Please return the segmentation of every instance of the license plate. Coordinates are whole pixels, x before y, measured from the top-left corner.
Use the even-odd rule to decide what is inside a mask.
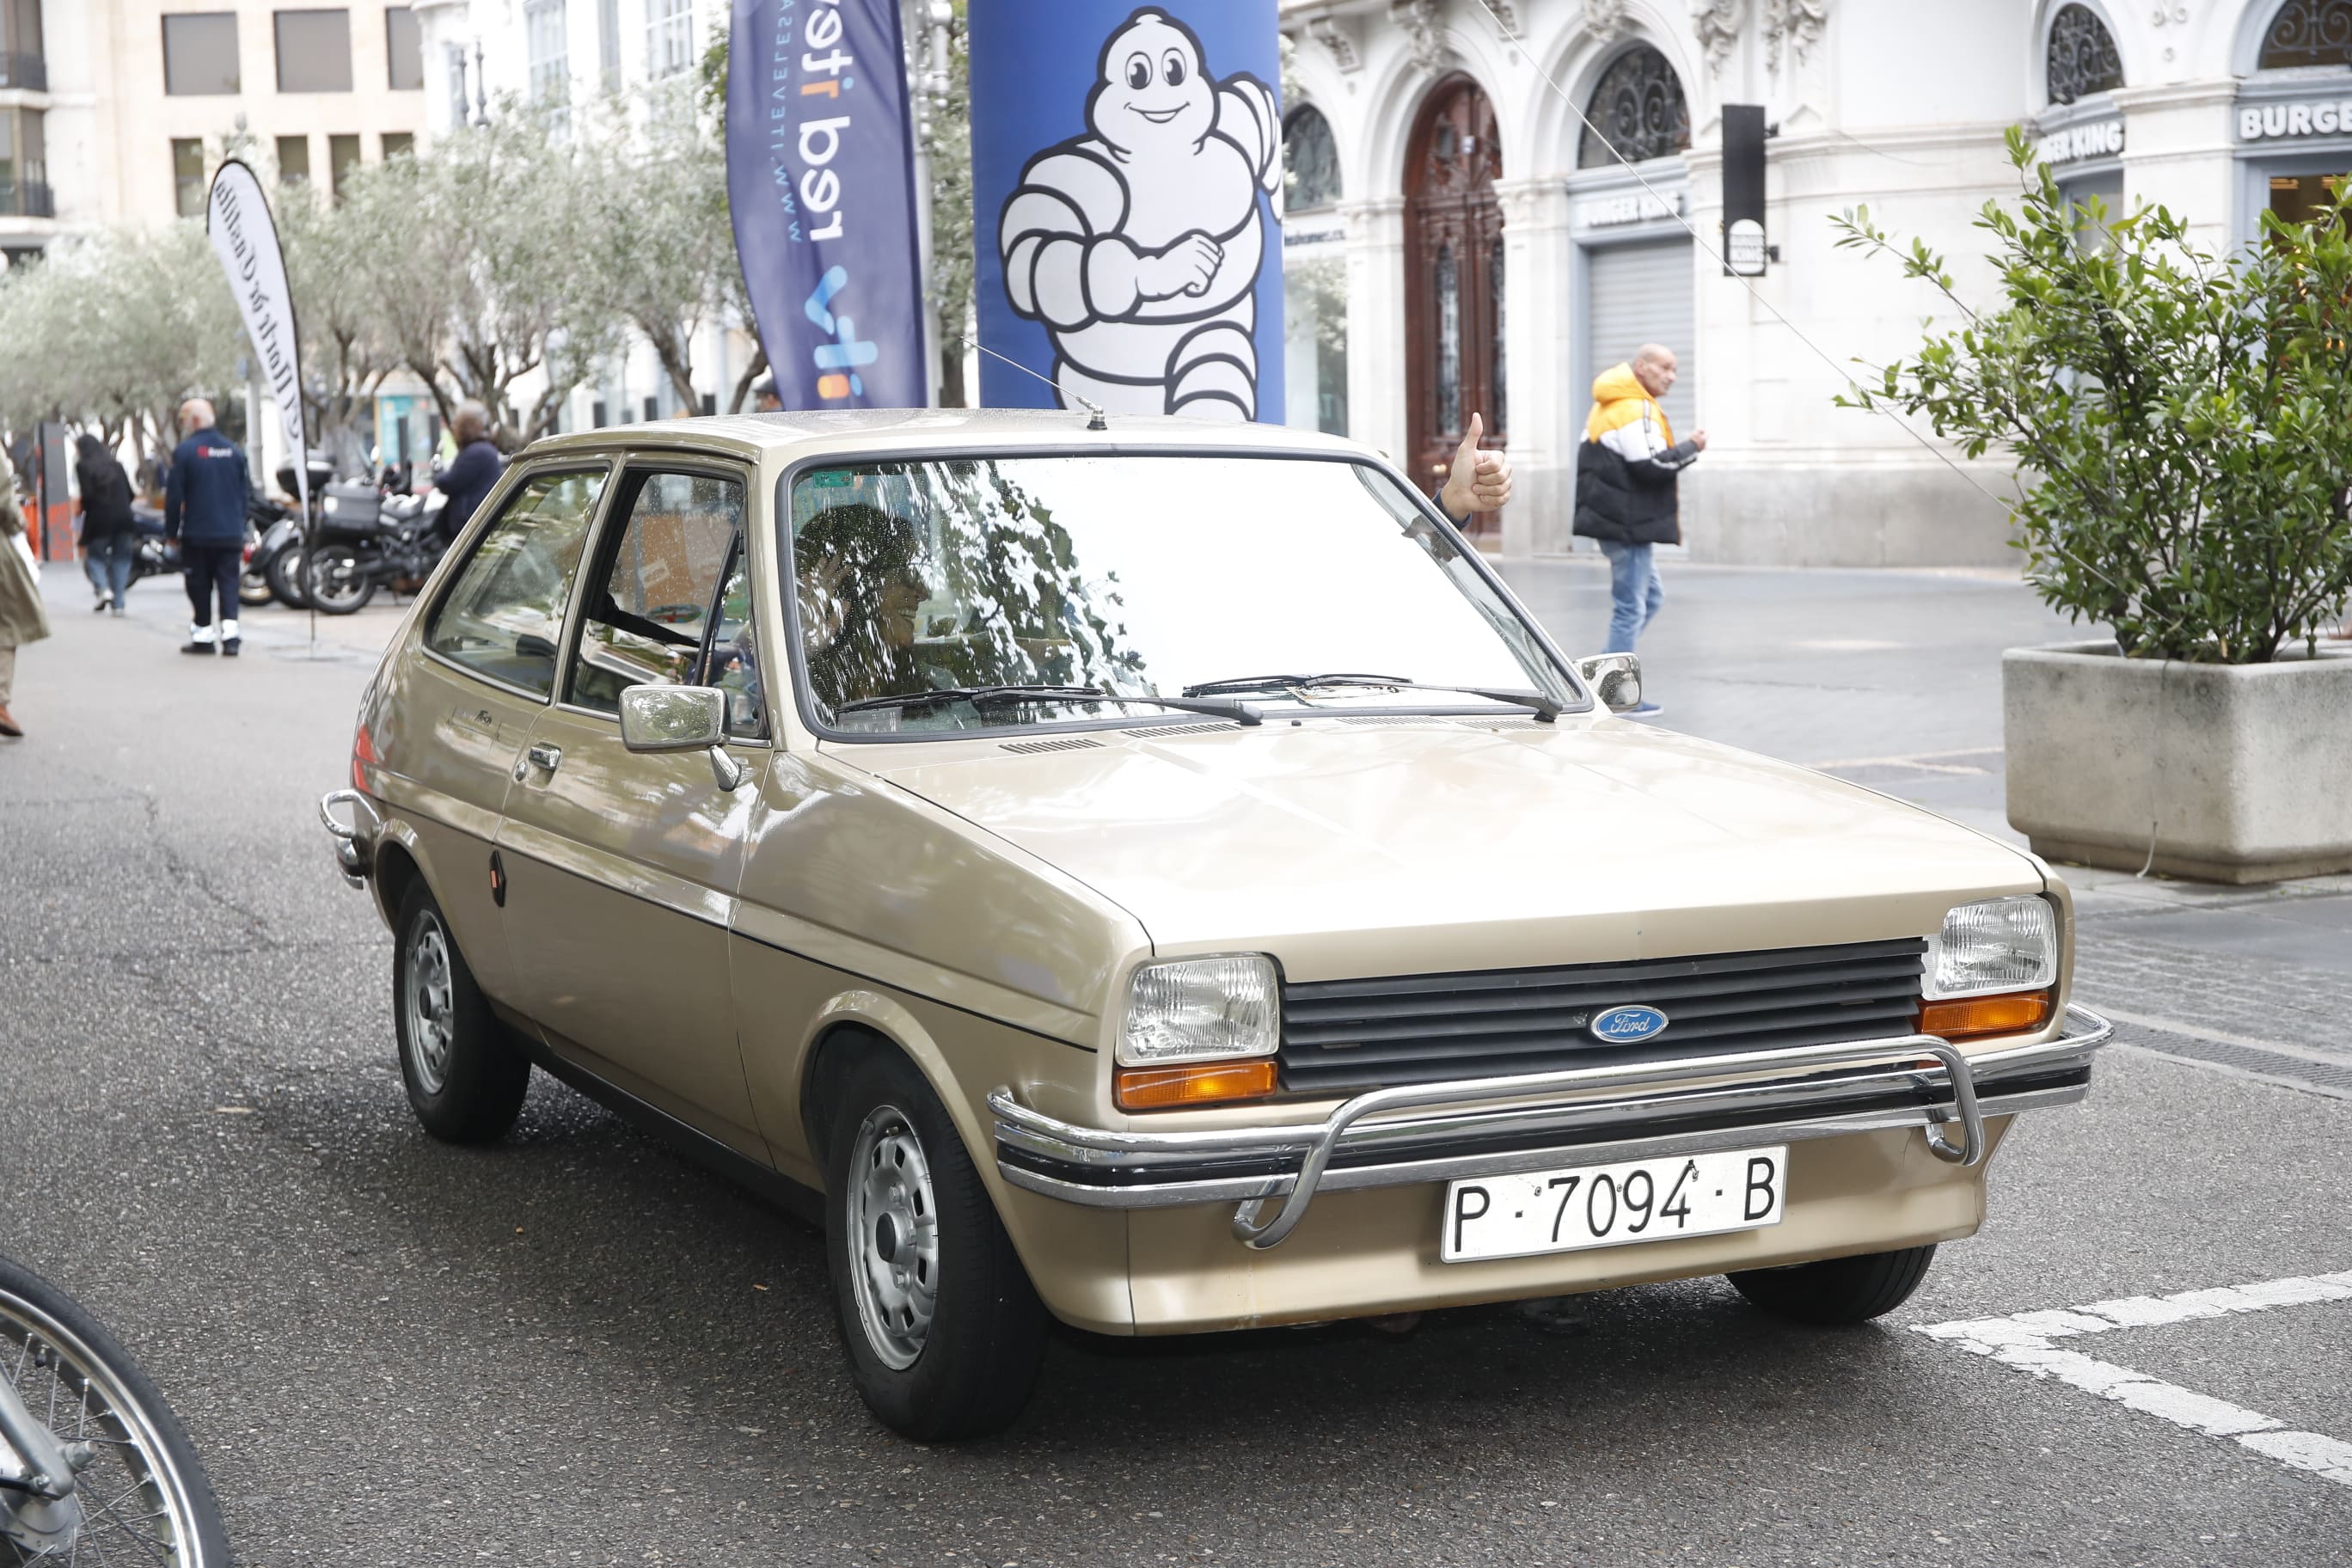
[[[1775,1225],[1782,1218],[1786,1146],[1779,1146],[1454,1181],[1446,1192],[1440,1257],[1445,1262],[1492,1259],[1730,1232]]]

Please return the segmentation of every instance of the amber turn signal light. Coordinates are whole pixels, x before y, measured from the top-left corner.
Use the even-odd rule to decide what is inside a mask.
[[[2018,1033],[2041,1027],[2051,1016],[2051,994],[2045,990],[1946,1000],[1924,1000],[1918,1017],[1918,1032],[1957,1040]]]
[[[1116,1098],[1122,1110],[1143,1110],[1184,1107],[1256,1098],[1271,1094],[1276,1089],[1276,1063],[1267,1058],[1240,1062],[1224,1062],[1160,1068],[1119,1069],[1116,1076]]]

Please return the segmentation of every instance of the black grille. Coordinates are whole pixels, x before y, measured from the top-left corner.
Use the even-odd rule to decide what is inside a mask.
[[[1282,996],[1281,1082],[1287,1091],[1311,1094],[1871,1038],[1910,1033],[1915,1025],[1926,942],[1914,938],[1854,944],[1634,962],[1285,984]],[[1603,1044],[1586,1028],[1594,1012],[1631,1004],[1655,1006],[1670,1019],[1664,1035],[1639,1045]]]

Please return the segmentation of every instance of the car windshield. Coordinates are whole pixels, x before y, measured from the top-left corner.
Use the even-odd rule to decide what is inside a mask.
[[[803,469],[792,485],[788,521],[804,686],[822,725],[850,733],[910,733],[1110,720],[1202,721],[1201,714],[1152,700],[1191,697],[1190,709],[1510,711],[1514,691],[1551,710],[1585,702],[1574,681],[1477,568],[1393,479],[1368,464],[1290,458],[1101,455],[948,458]],[[1103,691],[1131,701],[1091,701],[1072,689]]]

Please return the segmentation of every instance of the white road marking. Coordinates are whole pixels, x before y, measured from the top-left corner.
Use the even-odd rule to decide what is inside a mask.
[[[2352,1487],[2352,1444],[2318,1433],[2286,1429],[2284,1421],[2057,1345],[2056,1341],[2320,1302],[2352,1300],[2352,1270],[2331,1274],[2283,1278],[2240,1286],[2205,1289],[2163,1297],[2141,1296],[2104,1300],[2077,1307],[1913,1327],[1915,1331],[2044,1379],[2053,1379],[2206,1436],[2229,1439],[2288,1467]]]

